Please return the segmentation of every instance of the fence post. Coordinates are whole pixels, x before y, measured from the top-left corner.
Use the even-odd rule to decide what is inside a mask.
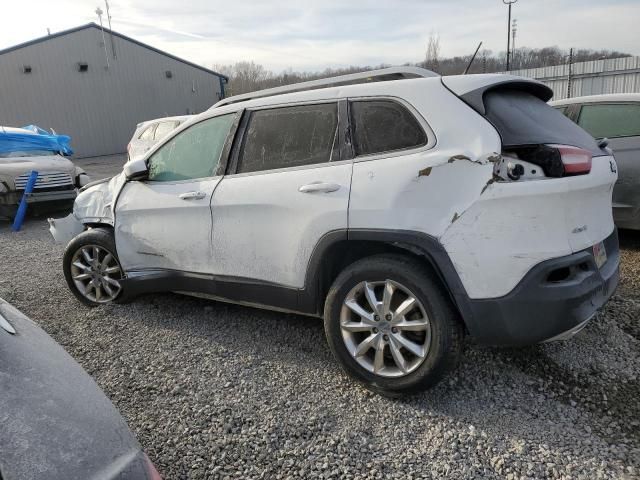
[[[26,214],[27,208],[27,200],[29,196],[32,192],[35,186],[38,174],[38,171],[31,171],[30,175],[28,180],[20,203],[13,223],[12,230],[16,232],[20,230]]]

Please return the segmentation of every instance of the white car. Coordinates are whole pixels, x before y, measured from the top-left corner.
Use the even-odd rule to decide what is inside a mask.
[[[52,221],[52,232],[59,241],[69,241],[63,260],[64,273],[72,293],[87,306],[125,300],[146,292],[184,292],[243,304],[324,317],[326,337],[336,358],[351,376],[377,392],[399,395],[430,387],[457,364],[465,332],[488,344],[521,345],[566,338],[579,331],[608,299],[618,284],[619,248],[611,211],[611,189],[617,178],[614,158],[583,130],[545,103],[553,93],[540,82],[501,74],[441,77],[422,69],[399,67],[294,85],[225,99],[180,127],[138,161],[128,163],[122,174],[79,194],[72,217]]]
[[[23,196],[31,171],[37,171],[38,175],[33,192],[27,200],[31,208],[52,210],[71,207],[77,194],[77,189],[89,183],[90,179],[84,170],[74,165],[69,159],[64,157],[59,149],[64,147],[55,143],[55,135],[43,135],[28,128],[0,127],[0,217],[13,217]]]
[[[146,121],[138,124],[134,133],[130,141],[127,146],[128,157],[128,161],[138,158],[146,153],[151,147],[157,143],[172,131],[192,117],[192,115],[179,116],[169,117]]]

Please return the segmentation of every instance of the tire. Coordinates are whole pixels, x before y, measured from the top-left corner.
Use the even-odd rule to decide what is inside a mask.
[[[92,228],[80,234],[70,241],[65,250],[63,258],[63,271],[68,286],[77,299],[85,305],[92,307],[118,301],[122,294],[122,288],[119,282],[123,275],[117,255],[114,237],[111,230],[104,228]],[[93,262],[93,258],[97,258],[97,262]]]
[[[464,329],[458,313],[439,281],[431,271],[411,258],[400,255],[390,254],[372,256],[353,263],[340,273],[329,290],[325,303],[324,314],[325,333],[331,350],[348,375],[376,393],[394,397],[421,392],[433,386],[457,366],[462,352]],[[366,291],[372,292],[378,310],[373,310]],[[384,307],[385,293],[391,291],[389,309]],[[373,335],[377,339],[369,341]]]

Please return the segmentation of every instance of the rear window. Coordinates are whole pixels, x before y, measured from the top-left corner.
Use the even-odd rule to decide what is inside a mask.
[[[154,137],[156,141],[161,139],[175,128],[176,124],[176,123],[172,121],[170,122],[165,122],[159,123],[155,131]]]
[[[364,101],[353,101],[350,106],[352,120],[354,127],[354,143],[357,155],[364,155],[388,152],[418,147],[427,144],[427,136],[415,117],[409,110],[399,103],[388,100],[368,100]]]
[[[331,161],[337,137],[338,116],[336,103],[287,107],[255,111],[251,114],[239,160],[238,173],[252,172],[322,163]]]
[[[611,138],[633,136],[640,136],[640,104],[595,104],[591,105],[584,105],[581,110],[578,122],[580,126],[597,138]]]
[[[155,124],[148,127],[142,132],[138,138],[144,140],[153,140],[153,137],[156,126],[156,124]]]
[[[485,116],[494,126],[502,138],[503,146],[507,148],[527,145],[550,144],[562,144],[574,146],[590,151],[594,155],[601,155],[605,154],[598,146],[593,137],[566,117],[562,113],[535,96],[524,91],[500,89],[487,92],[484,97]]]

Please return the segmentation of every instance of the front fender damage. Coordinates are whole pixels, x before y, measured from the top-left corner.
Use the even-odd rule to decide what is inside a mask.
[[[126,180],[125,175],[121,173],[108,180],[97,182],[81,190],[75,201],[72,213],[66,217],[57,219],[49,218],[50,231],[56,242],[66,244],[85,229],[87,225],[98,224],[114,226],[114,203]]]

